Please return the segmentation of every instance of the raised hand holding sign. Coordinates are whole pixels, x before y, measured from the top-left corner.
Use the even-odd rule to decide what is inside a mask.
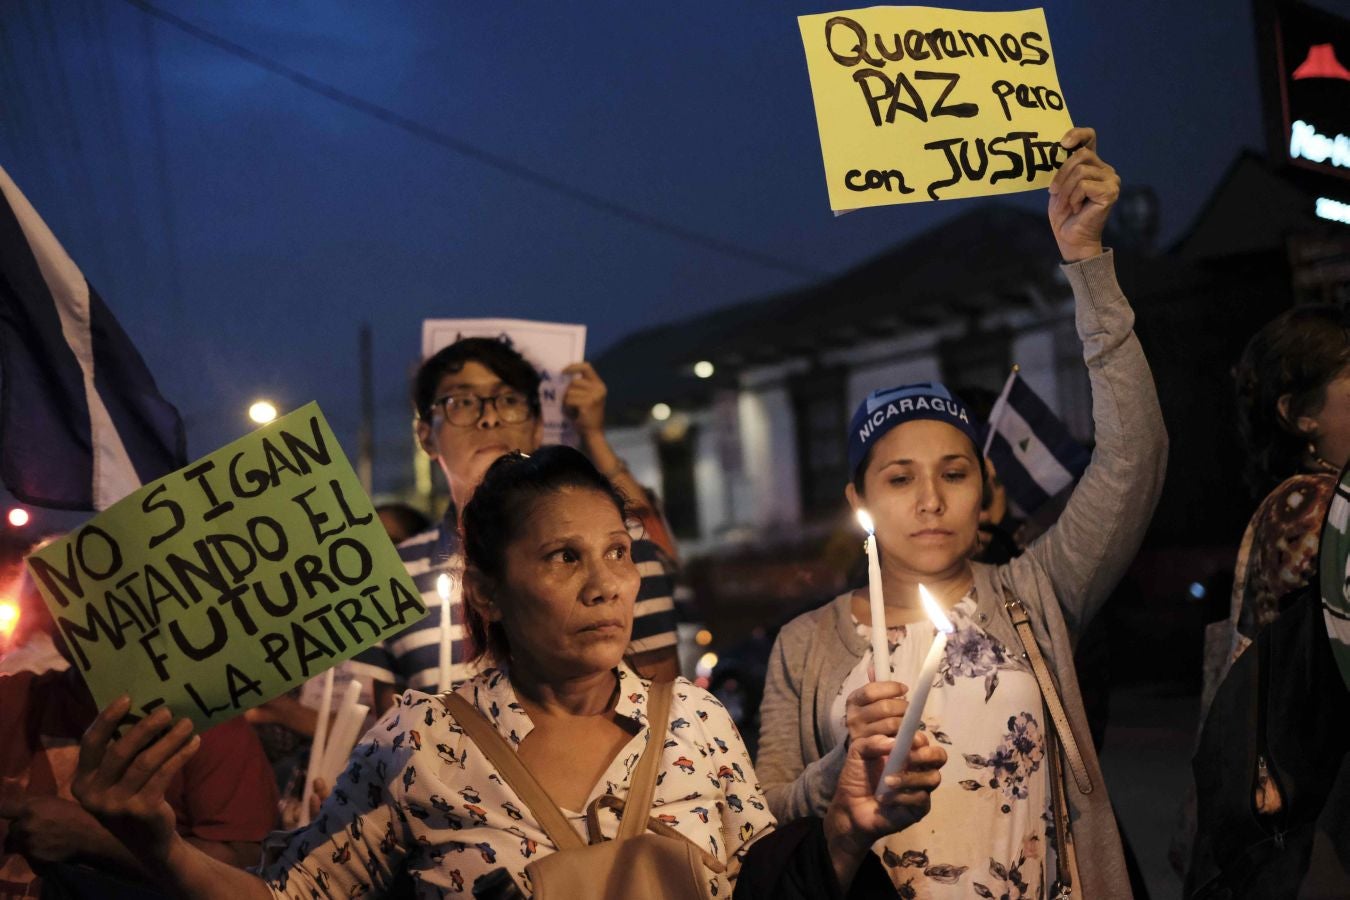
[[[1114,169],[1097,155],[1096,131],[1090,128],[1075,128],[1066,133],[1059,143],[1071,153],[1068,160],[1055,175],[1048,189],[1050,196],[1048,210],[1049,220],[1063,259],[1068,262],[1078,261],[1101,253],[1105,224],[1111,208],[1119,197],[1121,181]]]

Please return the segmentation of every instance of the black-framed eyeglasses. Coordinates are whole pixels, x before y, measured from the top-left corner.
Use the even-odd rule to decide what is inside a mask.
[[[520,392],[508,390],[492,396],[485,397],[467,393],[446,395],[433,401],[433,408],[440,409],[446,421],[453,425],[463,427],[473,426],[479,422],[487,405],[491,404],[499,420],[505,424],[518,424],[528,420],[533,413],[526,396]]]

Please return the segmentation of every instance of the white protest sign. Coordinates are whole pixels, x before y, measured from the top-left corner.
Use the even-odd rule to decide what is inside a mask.
[[[536,368],[541,378],[540,395],[544,425],[544,443],[549,444],[576,444],[575,437],[562,409],[562,400],[567,384],[561,372],[565,367],[585,359],[586,326],[512,319],[433,319],[423,321],[422,355],[425,359],[461,338],[476,337],[496,338],[509,343]]]

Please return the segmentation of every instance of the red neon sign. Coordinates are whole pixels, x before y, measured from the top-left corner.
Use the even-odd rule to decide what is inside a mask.
[[[1305,60],[1292,72],[1292,79],[1297,80],[1309,78],[1330,78],[1350,81],[1350,72],[1336,57],[1334,47],[1331,43],[1311,45]]]

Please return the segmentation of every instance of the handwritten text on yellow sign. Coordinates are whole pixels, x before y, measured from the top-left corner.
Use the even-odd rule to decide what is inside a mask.
[[[899,203],[1009,193],[1047,186],[1068,152],[1057,143],[1072,126],[1060,88],[1042,9],[989,14],[921,7],[876,7],[799,17],[818,122],[831,208],[842,210]]]

